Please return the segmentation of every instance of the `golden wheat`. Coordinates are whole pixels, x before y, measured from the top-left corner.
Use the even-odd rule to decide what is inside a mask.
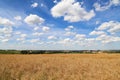
[[[120,80],[120,55],[118,54],[45,54],[41,55],[0,55],[0,80]]]

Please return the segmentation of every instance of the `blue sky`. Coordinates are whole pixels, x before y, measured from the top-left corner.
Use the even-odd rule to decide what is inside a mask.
[[[98,49],[102,50],[109,49],[120,49],[120,0],[0,0],[0,49],[20,49],[51,50],[83,50],[93,49],[98,50]]]

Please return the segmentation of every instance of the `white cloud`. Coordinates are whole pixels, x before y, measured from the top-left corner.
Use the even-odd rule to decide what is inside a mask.
[[[62,41],[66,42],[70,42],[72,40],[69,38],[67,38]]]
[[[35,32],[37,30],[39,30],[39,27],[34,27]]]
[[[86,38],[85,41],[93,43],[91,42],[95,42],[95,38]]]
[[[81,7],[80,3],[75,1],[76,0],[61,0],[58,4],[57,2],[57,6],[56,4],[51,10],[51,13],[53,17],[59,17],[63,16],[65,21],[74,22],[83,21],[87,21],[91,19],[91,18],[95,16],[95,14],[93,10],[92,10],[88,12],[83,8]]]
[[[95,39],[98,40],[102,40],[106,38],[107,36],[108,35],[104,34],[99,36]]]
[[[102,6],[98,3],[94,3],[94,5],[92,6],[94,6],[96,11],[104,11],[108,9],[110,9],[108,8],[112,5],[110,4],[109,3],[103,6]]]
[[[9,26],[7,27],[0,28],[0,38],[2,42],[7,42],[11,37],[12,39],[12,35],[13,31],[12,27]]]
[[[70,30],[74,29],[74,26],[67,26],[69,27],[65,28],[66,31],[70,31]]]
[[[1,40],[1,42],[8,42],[10,40],[8,39],[5,39]]]
[[[106,34],[104,31],[93,31],[88,35],[99,35]]]
[[[38,32],[36,32],[31,35],[36,36],[40,36],[44,34],[45,33]]]
[[[27,24],[31,25],[42,24],[45,20],[37,15],[33,14],[31,14],[24,19],[24,20]]]
[[[20,20],[22,19],[21,16],[15,16],[14,19],[19,21]]]
[[[106,30],[111,33],[113,33],[120,32],[120,22],[110,21],[109,22],[105,22],[100,25],[97,30]]]
[[[18,34],[21,36],[15,40],[20,41],[23,43],[27,42],[26,41],[27,34],[20,34],[22,33]]]
[[[7,42],[12,38],[12,34],[13,30],[12,27],[3,27],[5,28],[0,28],[0,42]]]
[[[4,38],[4,37],[0,35],[0,40]]]
[[[71,42],[73,41],[69,38],[66,38],[57,42],[60,44],[66,44]]]
[[[46,32],[50,30],[50,28],[46,26],[45,26],[41,29],[45,32]]]
[[[108,32],[112,33],[113,34],[117,32],[120,32],[120,23],[114,23],[114,26],[109,29]]]
[[[103,6],[100,4],[96,2],[97,3],[93,3],[95,4],[92,6],[94,6],[96,11],[104,11],[108,9],[113,5],[117,6],[120,5],[120,0],[111,0],[108,2],[103,4],[105,5]]]
[[[3,34],[9,34],[13,32],[13,31],[12,27],[3,27],[5,28],[0,28],[0,33]]]
[[[13,36],[11,34],[10,34],[3,35],[7,38],[11,38]]]
[[[71,36],[77,34],[74,32],[67,32],[66,31],[65,36]]]
[[[27,34],[21,34],[20,37],[23,38],[27,37]]]
[[[2,42],[3,41],[4,43],[4,39],[6,41],[7,40],[8,42],[10,38],[3,36],[0,35],[0,41]]]
[[[20,41],[24,41],[26,39],[24,38],[18,38],[15,40]]]
[[[115,5],[115,6],[120,5],[120,0],[111,0],[111,3]]]
[[[22,32],[18,31],[14,33],[17,35],[22,34],[20,33]]]
[[[48,36],[49,41],[50,40],[57,39],[55,36]]]
[[[31,43],[35,43],[41,41],[38,39],[31,39],[30,41]]]
[[[0,17],[0,25],[7,26],[13,26],[14,24],[14,22],[13,22],[8,19]]]
[[[76,34],[75,37],[75,39],[81,40],[85,38],[87,36],[84,34]]]
[[[57,0],[53,0],[53,3],[58,3]]]
[[[110,21],[109,22],[105,22],[100,25],[96,30],[92,31],[89,35],[97,35],[96,40],[99,41],[100,41],[105,44],[106,43],[115,42],[120,41],[120,37],[116,35],[118,35],[118,32],[120,32],[120,22]]]
[[[108,21],[110,22],[105,22],[100,25],[97,30],[105,30],[109,28],[111,27],[109,26],[112,26],[113,21]]]
[[[74,29],[74,26],[67,26],[69,27],[65,28],[65,32],[66,31],[64,35],[67,36],[71,36],[76,34],[77,33],[71,31]]]
[[[36,2],[32,4],[32,5],[30,6],[34,8],[38,6],[38,2],[37,4]]]
[[[113,42],[120,41],[120,37],[107,35],[101,35],[97,37],[96,40],[99,40],[103,43],[108,43]]]

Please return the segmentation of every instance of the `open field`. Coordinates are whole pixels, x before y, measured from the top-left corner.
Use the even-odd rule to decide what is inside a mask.
[[[120,80],[120,54],[40,54],[32,55],[34,54],[29,55],[25,55],[17,54],[13,55],[7,54],[0,54],[0,80]]]

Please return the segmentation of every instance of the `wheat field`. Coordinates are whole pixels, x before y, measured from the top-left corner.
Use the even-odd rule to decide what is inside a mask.
[[[5,55],[1,54],[0,57],[0,80],[120,80],[120,55],[118,54],[45,54],[27,55],[21,55],[23,54],[15,55],[11,55],[9,54]]]

